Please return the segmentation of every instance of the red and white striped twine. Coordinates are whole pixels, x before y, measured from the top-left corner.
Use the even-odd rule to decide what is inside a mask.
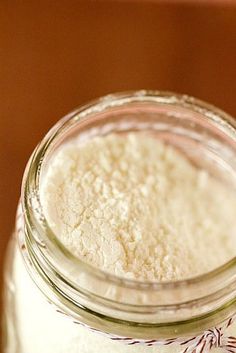
[[[73,320],[74,323],[83,326],[92,331],[103,335],[109,338],[114,341],[120,342],[126,345],[144,345],[148,347],[157,346],[161,346],[176,345],[180,347],[180,353],[205,353],[209,352],[213,348],[220,348],[227,352],[232,353],[236,353],[236,337],[226,335],[226,331],[233,323],[236,317],[231,317],[224,323],[219,327],[215,327],[211,329],[206,330],[203,334],[196,336],[188,338],[184,337],[178,337],[167,339],[152,339],[146,340],[140,339],[136,339],[129,337],[121,337],[111,334],[107,332],[103,332],[87,325],[81,322]],[[71,319],[72,319],[69,315],[62,311],[57,308],[56,311],[61,314]]]
[[[178,337],[174,338],[161,340],[161,339],[142,340],[129,337],[119,337],[106,332],[102,332],[78,321],[74,321],[74,323],[84,326],[94,332],[104,335],[114,341],[121,342],[126,345],[144,345],[148,347],[159,346],[176,345],[184,349],[181,349],[180,353],[205,353],[209,352],[213,348],[220,348],[227,352],[232,353],[236,353],[236,337],[230,336],[225,335],[225,331],[233,322],[233,318],[229,318],[223,326],[217,328],[217,327],[207,330],[201,335],[196,336],[189,338]],[[56,311],[67,316],[68,315],[59,310]]]
[[[111,340],[121,342],[126,345],[144,345],[148,347],[155,346],[160,346],[177,345],[183,348],[179,353],[207,353],[213,348],[220,348],[229,353],[236,353],[236,337],[227,335],[226,331],[233,323],[235,321],[236,315],[230,318],[220,326],[209,329],[204,332],[200,335],[186,338],[178,337],[167,339],[151,339],[147,340],[143,339],[137,339],[129,337],[122,337],[111,334],[108,332],[101,331],[79,321],[75,320],[69,315],[54,305],[53,303],[49,302],[55,308],[57,312],[72,320],[74,324],[77,324],[83,326],[92,331],[103,335],[111,339]],[[24,222],[20,205],[17,210],[16,231],[19,238],[20,246],[22,252],[26,252],[26,248],[24,240]],[[24,255],[25,260],[30,262],[30,260],[26,253]]]

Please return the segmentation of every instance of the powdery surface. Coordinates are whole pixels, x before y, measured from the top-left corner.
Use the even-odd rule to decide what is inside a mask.
[[[59,239],[74,255],[99,268],[119,276],[141,280],[175,280],[191,277],[212,270],[225,262],[235,255],[235,244],[236,224],[235,220],[236,196],[204,171],[197,169],[178,151],[159,142],[152,136],[140,133],[130,133],[126,135],[111,134],[105,137],[97,137],[82,144],[75,139],[63,147],[52,160],[42,183],[41,199],[48,222]]]

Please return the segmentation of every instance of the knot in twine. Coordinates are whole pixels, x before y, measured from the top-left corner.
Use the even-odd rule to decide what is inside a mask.
[[[232,324],[233,320],[232,318],[227,321],[225,325],[219,328],[215,327],[211,329],[206,330],[203,335],[197,336],[183,342],[179,343],[181,346],[188,345],[181,353],[204,353],[208,352],[213,348],[220,348],[227,352],[232,353],[236,353],[236,337],[230,336],[225,335],[225,330]]]

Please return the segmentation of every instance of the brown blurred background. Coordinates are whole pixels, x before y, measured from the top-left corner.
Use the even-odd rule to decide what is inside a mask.
[[[0,227],[1,231],[0,244],[0,265],[2,269],[3,253],[14,223],[15,208],[19,197],[21,179],[25,164],[33,148],[50,127],[61,117],[75,107],[88,100],[111,92],[144,88],[170,90],[193,95],[217,105],[236,116],[236,1],[165,1],[72,1],[68,0],[52,1],[10,1],[0,0]]]

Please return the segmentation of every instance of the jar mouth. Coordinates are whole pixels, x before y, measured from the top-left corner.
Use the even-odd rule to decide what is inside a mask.
[[[86,129],[87,122],[93,116],[99,117],[111,109],[119,109],[127,105],[137,105],[138,110],[144,103],[158,105],[163,108],[167,107],[180,108],[183,113],[189,112],[197,115],[190,118],[193,120],[202,117],[206,123],[214,128],[219,136],[223,136],[228,145],[236,144],[236,125],[234,119],[219,109],[192,97],[166,92],[141,90],[141,91],[112,94],[98,99],[73,111],[58,122],[48,133],[35,150],[29,162],[24,175],[21,198],[26,228],[26,239],[27,245],[34,261],[40,266],[48,268],[47,276],[57,276],[57,282],[69,287],[76,292],[79,290],[88,295],[115,303],[114,298],[108,297],[104,299],[103,294],[99,293],[93,293],[93,289],[84,285],[82,290],[76,279],[79,272],[91,280],[108,284],[109,286],[123,288],[142,293],[165,293],[167,298],[157,296],[158,303],[122,303],[131,306],[139,307],[146,306],[173,309],[176,305],[184,307],[198,301],[207,305],[213,295],[218,304],[227,302],[222,300],[222,294],[229,301],[233,299],[232,294],[232,285],[235,291],[236,269],[236,257],[212,271],[196,276],[182,280],[168,281],[141,281],[121,277],[108,273],[89,264],[76,257],[64,246],[50,227],[44,214],[40,199],[39,187],[44,161],[61,140],[62,136],[71,133],[73,127],[80,125],[82,129]],[[63,262],[63,272],[59,265]],[[109,133],[108,129],[103,133]]]

